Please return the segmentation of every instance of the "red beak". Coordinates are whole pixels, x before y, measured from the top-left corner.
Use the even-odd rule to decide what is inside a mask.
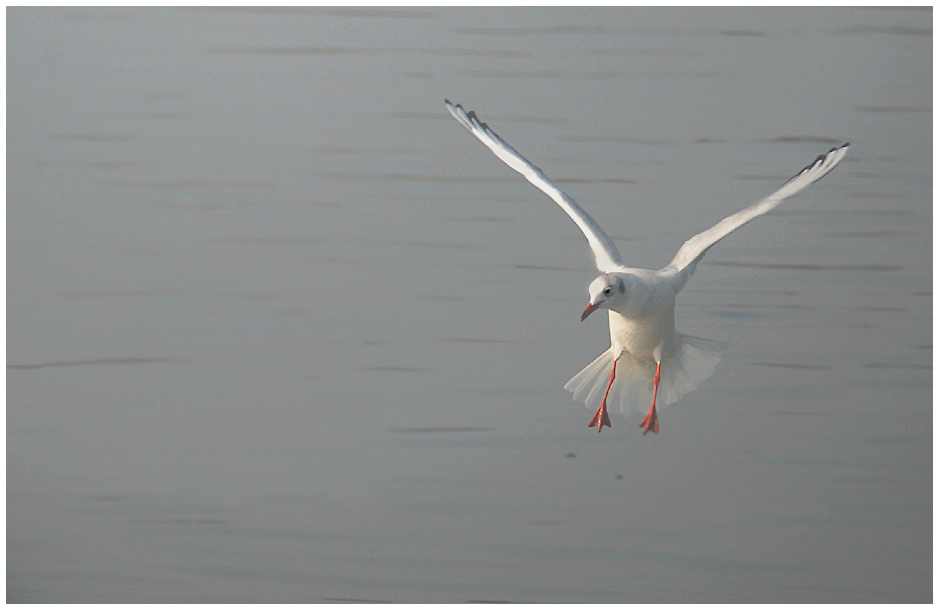
[[[591,302],[584,310],[581,316],[581,321],[585,320],[592,312],[599,308]]]

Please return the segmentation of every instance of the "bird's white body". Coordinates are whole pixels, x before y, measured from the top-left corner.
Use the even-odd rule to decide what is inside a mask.
[[[658,390],[658,407],[676,402],[710,376],[721,359],[718,351],[727,345],[723,343],[686,335],[676,332],[674,308],[677,291],[671,278],[654,271],[625,268],[616,275],[639,279],[647,291],[644,297],[633,301],[621,313],[614,304],[608,311],[611,342],[611,347],[566,383],[564,388],[573,393],[573,398],[589,406],[599,404],[615,361],[619,360],[616,381],[610,389],[607,404],[619,404],[621,412],[628,414],[641,413],[648,409],[653,393],[653,381],[657,366],[661,362],[661,377]]]
[[[675,326],[675,297],[695,271],[696,265],[712,245],[737,228],[774,208],[782,201],[829,173],[846,155],[848,144],[830,150],[785,183],[773,194],[729,217],[685,242],[668,265],[658,270],[635,269],[624,266],[614,243],[579,205],[474,115],[447,101],[446,105],[452,116],[502,160],[554,200],[582,230],[594,254],[600,275],[589,286],[590,301],[581,319],[598,309],[608,309],[612,346],[563,386],[589,407],[599,403],[600,407],[591,424],[600,428],[608,423],[605,405],[619,403],[622,413],[641,412],[651,400],[652,405],[642,425],[649,431],[658,431],[655,407],[674,403],[711,375],[721,358],[718,352],[727,344],[677,333]]]

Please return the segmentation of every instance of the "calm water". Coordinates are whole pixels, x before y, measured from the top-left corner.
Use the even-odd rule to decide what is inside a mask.
[[[932,10],[465,10],[431,9],[141,10],[68,8],[7,10],[7,593],[9,601],[66,602],[186,601],[927,602],[932,600]],[[642,437],[635,421],[614,412],[612,430],[587,430],[590,413],[571,401],[562,384],[609,345],[603,316],[579,323],[593,264],[583,236],[553,203],[490,155],[446,114],[444,97],[475,110],[590,211],[615,239],[627,264],[660,268],[686,238],[765,195],[827,148],[850,140],[852,152],[833,174],[712,249],[678,300],[681,331],[732,343],[711,380],[661,413],[661,434]]]

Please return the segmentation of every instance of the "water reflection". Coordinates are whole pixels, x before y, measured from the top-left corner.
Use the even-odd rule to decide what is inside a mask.
[[[37,363],[35,364],[7,364],[7,370],[31,370],[54,367],[73,366],[93,366],[114,365],[145,364],[174,362],[178,362],[178,360],[166,358],[136,357],[129,358],[112,358],[90,359],[67,361]]]

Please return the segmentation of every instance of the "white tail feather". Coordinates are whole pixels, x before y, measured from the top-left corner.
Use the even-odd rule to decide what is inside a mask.
[[[677,349],[663,360],[657,400],[657,408],[677,402],[682,396],[693,390],[712,374],[721,357],[717,350],[727,347],[727,343],[678,334]],[[628,415],[645,413],[651,404],[656,363],[636,361],[629,353],[624,352],[617,363],[616,376],[607,399],[608,407],[619,403],[621,412]],[[597,408],[606,390],[613,364],[614,357],[612,347],[602,354],[565,384],[564,388],[573,393],[573,399],[584,404],[591,409]]]

